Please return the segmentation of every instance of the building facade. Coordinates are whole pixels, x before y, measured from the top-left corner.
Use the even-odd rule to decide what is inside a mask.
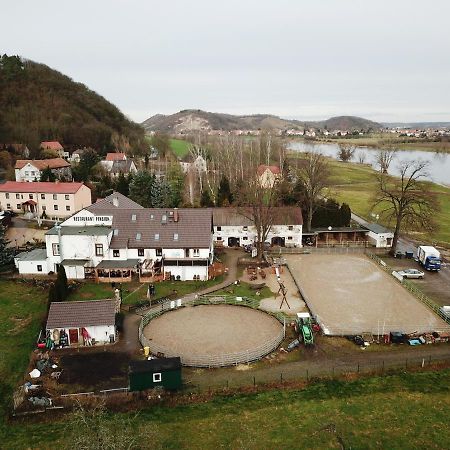
[[[71,165],[65,160],[61,158],[51,158],[53,159],[37,160],[17,160],[15,166],[15,180],[19,182],[33,182],[40,181],[42,173],[44,170],[49,168],[55,177],[60,180],[71,181],[72,179]]]

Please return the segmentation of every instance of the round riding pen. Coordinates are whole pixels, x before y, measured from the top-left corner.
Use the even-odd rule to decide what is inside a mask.
[[[259,302],[247,298],[203,296],[196,299],[183,302],[182,307],[174,302],[162,305],[144,316],[140,324],[139,333],[141,344],[149,347],[152,354],[162,354],[166,357],[179,356],[183,365],[195,367],[221,367],[246,363],[260,359],[278,348],[285,335],[285,321],[283,313],[269,314],[258,309]]]

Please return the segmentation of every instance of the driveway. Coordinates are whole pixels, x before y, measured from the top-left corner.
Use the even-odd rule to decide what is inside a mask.
[[[33,228],[36,226],[36,222],[28,221],[18,217],[14,217],[9,228],[7,229],[6,233],[6,237],[10,242],[9,247],[22,247],[28,244],[34,244],[42,242],[45,242],[45,234],[48,228]]]

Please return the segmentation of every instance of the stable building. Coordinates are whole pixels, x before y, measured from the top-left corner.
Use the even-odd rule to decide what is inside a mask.
[[[46,325],[46,330],[48,338],[53,342],[54,346],[89,346],[93,345],[114,343],[117,337],[115,319],[119,306],[115,300],[92,300],[88,301],[60,302],[51,302]]]
[[[252,213],[250,208],[241,208],[227,207],[225,208],[210,208],[213,216],[214,232],[214,242],[216,246],[231,247],[240,247],[256,243],[257,237],[257,231],[252,218]],[[302,237],[303,221],[301,209],[298,207],[274,207],[267,213],[271,218],[271,224],[269,232],[266,238],[266,244],[271,246],[292,247],[302,247]]]
[[[162,358],[147,360],[135,361],[131,361],[129,365],[129,391],[141,391],[157,387],[161,387],[167,390],[178,390],[182,387],[181,361],[180,357],[174,357],[170,358]]]
[[[362,226],[368,230],[367,238],[370,244],[378,248],[388,248],[392,247],[392,245],[394,234],[392,231],[376,223],[369,223]]]

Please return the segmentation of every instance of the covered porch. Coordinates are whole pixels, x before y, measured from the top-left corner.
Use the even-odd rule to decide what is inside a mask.
[[[359,246],[368,246],[368,241],[367,230],[362,228],[338,227],[330,227],[326,228],[320,228],[314,229],[312,233],[304,233],[302,239],[304,245],[317,247],[342,246],[352,247]]]
[[[139,282],[147,282],[149,283],[162,281],[164,280],[162,260],[161,259],[157,260],[147,259],[141,263],[139,270]]]
[[[116,282],[131,282],[133,274],[137,273],[138,269],[139,261],[138,259],[128,259],[126,260],[103,260],[94,268],[95,278],[97,282],[109,282],[107,283]]]

